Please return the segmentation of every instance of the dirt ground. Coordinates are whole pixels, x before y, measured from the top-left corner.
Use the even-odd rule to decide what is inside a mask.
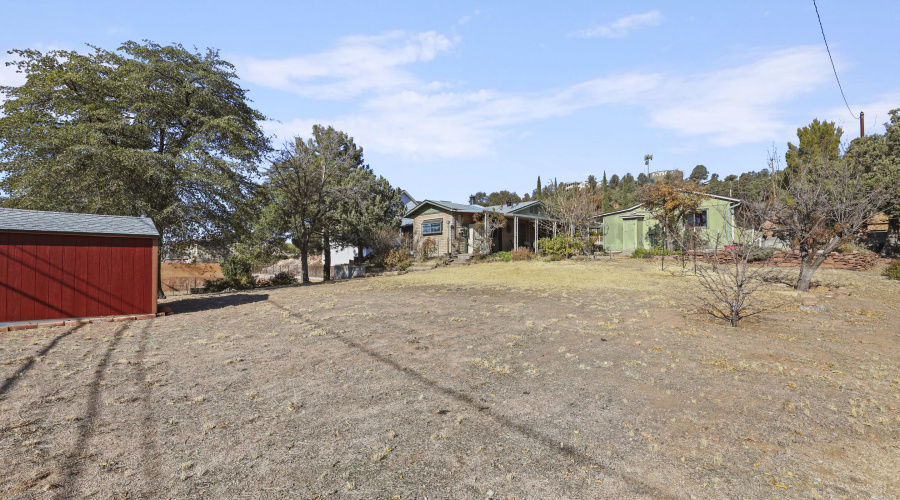
[[[169,300],[177,315],[142,321],[0,333],[0,496],[20,498],[552,498],[899,498],[900,482],[900,285],[871,272],[821,271],[816,281],[845,290],[814,292],[825,313],[800,312],[788,286],[773,284],[763,294],[773,311],[748,319],[735,329],[709,318],[697,308],[692,278],[658,270],[657,263],[624,261],[495,263],[341,282]]]

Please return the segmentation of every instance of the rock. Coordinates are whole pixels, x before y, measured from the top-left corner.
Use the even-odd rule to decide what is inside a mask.
[[[805,296],[801,297],[801,302],[803,306],[812,307],[812,306],[816,306],[817,302],[815,297],[808,296]]]
[[[167,314],[171,314],[173,312],[171,307],[167,306],[163,306],[158,309],[158,312],[162,312]]]
[[[822,313],[826,312],[826,310],[825,306],[819,306],[815,305],[809,306],[805,305],[801,305],[800,307],[799,305],[799,310],[809,312]]]
[[[119,359],[117,362],[117,364],[123,365],[127,365],[131,363],[126,359]]]

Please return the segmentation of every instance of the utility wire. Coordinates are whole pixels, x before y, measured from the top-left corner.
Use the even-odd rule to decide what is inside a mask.
[[[827,41],[822,23],[815,0],[813,0],[814,7],[817,15],[817,17],[825,44],[827,53],[828,53],[836,80],[838,84],[840,91],[846,106],[848,110],[853,118],[858,120],[860,117],[853,113],[845,96],[842,86],[838,77],[833,59]]]

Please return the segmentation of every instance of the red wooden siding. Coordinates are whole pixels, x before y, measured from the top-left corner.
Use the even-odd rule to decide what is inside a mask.
[[[5,322],[147,313],[154,312],[154,239],[134,237],[105,237],[18,233],[0,233],[0,322]]]

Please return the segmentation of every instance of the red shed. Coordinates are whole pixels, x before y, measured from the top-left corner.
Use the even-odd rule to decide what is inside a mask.
[[[150,218],[49,212],[0,208],[0,323],[55,319],[157,313],[158,246],[159,234]]]

